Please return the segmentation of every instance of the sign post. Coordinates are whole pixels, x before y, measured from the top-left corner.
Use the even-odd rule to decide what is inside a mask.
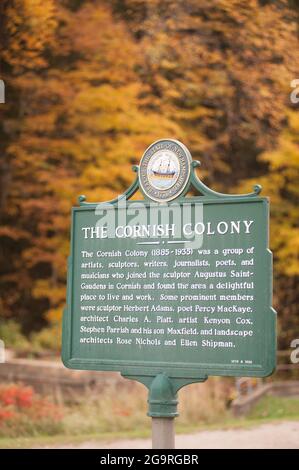
[[[174,422],[174,418],[152,418],[152,449],[175,449],[175,437]]]
[[[271,306],[272,292],[272,255],[268,247],[269,202],[267,198],[260,197],[261,186],[255,186],[253,193],[242,195],[226,195],[211,190],[197,177],[195,169],[200,163],[193,161],[187,148],[177,140],[164,139],[154,143],[145,152],[138,167],[133,167],[137,174],[136,180],[125,193],[112,201],[104,203],[88,203],[83,195],[79,198],[80,206],[73,208],[71,236],[71,253],[68,266],[67,306],[64,313],[62,358],[66,367],[77,369],[119,371],[124,377],[142,382],[149,390],[149,415],[152,419],[153,448],[174,448],[174,419],[177,415],[177,392],[185,385],[205,381],[209,375],[263,377],[271,374],[275,366],[276,336],[275,332],[276,314]],[[145,199],[141,201],[129,200],[140,188]],[[198,192],[200,196],[186,197],[191,187]]]

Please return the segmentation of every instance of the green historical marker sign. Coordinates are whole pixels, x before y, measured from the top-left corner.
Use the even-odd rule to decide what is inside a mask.
[[[256,186],[253,193],[245,195],[226,195],[212,191],[199,180],[194,172],[198,162],[192,162],[190,153],[183,144],[172,140],[161,140],[151,145],[142,157],[136,180],[126,193],[109,203],[86,203],[84,197],[80,197],[80,207],[73,208],[71,235],[71,255],[69,259],[67,304],[63,324],[63,362],[68,368],[120,371],[123,375],[140,381],[150,388],[150,416],[176,416],[176,391],[185,384],[206,380],[209,375],[262,377],[271,374],[275,366],[276,335],[275,330],[276,313],[271,307],[272,289],[272,256],[268,246],[269,199],[259,196],[260,187]],[[144,201],[128,201],[139,188],[144,192]],[[185,197],[191,186],[199,192],[201,196]]]

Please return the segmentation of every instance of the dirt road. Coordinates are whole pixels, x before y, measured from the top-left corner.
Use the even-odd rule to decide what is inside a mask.
[[[217,448],[226,449],[244,449],[253,448],[258,449],[262,448],[269,449],[275,449],[282,448],[286,449],[293,448],[299,449],[299,421],[289,421],[287,422],[266,424],[256,427],[248,429],[215,430],[211,431],[203,431],[192,434],[184,435],[177,435],[176,440],[176,448],[181,449],[213,449]],[[131,439],[129,440],[105,441],[89,441],[74,445],[68,445],[62,446],[59,448],[65,448],[119,449],[147,449],[151,448],[151,441],[148,439]]]

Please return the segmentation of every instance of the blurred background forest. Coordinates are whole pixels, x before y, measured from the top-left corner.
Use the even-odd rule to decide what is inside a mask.
[[[298,292],[299,266],[298,200],[299,192],[299,104],[291,102],[291,81],[299,77],[299,2],[294,0],[218,0],[1,0],[1,62],[0,77],[6,85],[6,103],[0,105],[0,283],[0,337],[10,346],[29,351],[40,349],[60,350],[60,323],[65,302],[66,264],[69,248],[70,209],[82,192],[92,201],[104,201],[114,197],[128,187],[134,178],[130,166],[138,162],[145,148],[156,139],[167,137],[179,139],[188,146],[194,158],[202,161],[201,176],[211,188],[224,192],[250,191],[255,182],[263,185],[263,196],[270,196],[272,204],[271,247],[275,255],[274,305],[279,314],[279,349],[287,349],[299,333]]]

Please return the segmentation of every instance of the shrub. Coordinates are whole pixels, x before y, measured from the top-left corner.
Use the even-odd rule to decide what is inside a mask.
[[[37,354],[45,350],[55,352],[59,352],[61,347],[61,325],[52,325],[52,326],[45,328],[38,332],[34,333],[30,336],[31,347],[33,352]]]
[[[28,339],[22,334],[20,325],[13,320],[2,321],[0,323],[0,339],[4,341],[6,347],[13,349],[16,355],[20,357],[40,356],[45,351],[51,351],[55,353],[59,353],[61,346],[61,326],[56,324],[41,330],[41,331],[32,333]]]
[[[30,436],[39,434],[52,435],[63,431],[62,423],[63,415],[62,408],[51,402],[46,398],[41,397],[35,393],[31,387],[14,384],[8,385],[0,385],[0,436],[5,437]]]
[[[28,352],[30,349],[30,344],[26,337],[22,334],[20,325],[16,322],[12,320],[3,321],[3,319],[0,323],[0,339],[4,341],[6,347],[14,349],[17,352]]]

